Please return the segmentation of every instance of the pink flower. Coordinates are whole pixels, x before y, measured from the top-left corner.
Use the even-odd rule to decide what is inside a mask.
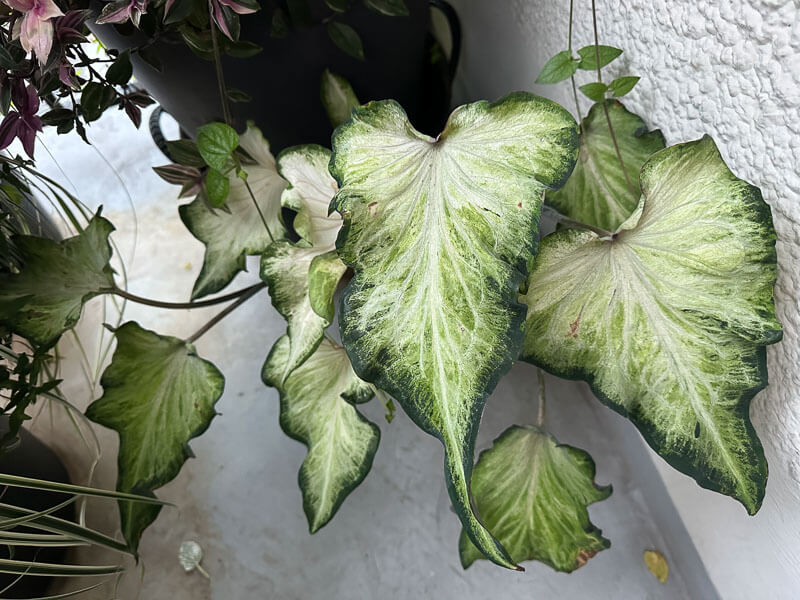
[[[115,0],[106,4],[96,22],[97,24],[114,23],[122,23],[130,19],[133,24],[138,27],[140,22],[140,18],[146,11],[148,0]]]
[[[63,13],[52,0],[3,0],[9,7],[24,14],[21,20],[16,21],[14,27],[14,36],[19,37],[22,47],[28,52],[34,52],[40,64],[45,64],[52,47],[53,37],[53,25],[49,20],[55,17],[63,16]]]

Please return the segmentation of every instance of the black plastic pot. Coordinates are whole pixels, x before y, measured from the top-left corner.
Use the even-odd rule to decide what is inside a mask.
[[[294,144],[313,142],[329,146],[331,127],[320,100],[320,80],[325,67],[349,80],[361,101],[393,98],[401,103],[418,129],[431,133],[438,133],[449,111],[451,79],[458,53],[458,22],[451,7],[440,0],[406,0],[410,13],[408,17],[389,17],[377,14],[357,2],[341,20],[356,29],[362,39],[366,60],[360,61],[345,54],[332,43],[323,24],[290,31],[287,37],[279,39],[270,36],[270,10],[242,17],[241,39],[255,42],[265,49],[258,55],[245,59],[226,56],[222,59],[227,86],[244,91],[253,99],[249,102],[231,104],[234,124],[241,131],[250,119],[257,124],[270,142],[273,152]],[[185,132],[192,136],[197,127],[213,120],[221,120],[221,108],[214,65],[196,56],[184,44],[159,42],[153,46],[163,67],[161,73],[133,54],[135,78],[179,123]],[[429,32],[431,5],[439,7],[449,19],[454,45],[450,64],[443,60],[433,61],[431,56],[432,38]],[[123,49],[142,44],[147,40],[142,33],[127,28],[131,35],[122,35],[126,28],[94,25],[93,32],[108,48]],[[318,20],[324,13],[314,15]]]
[[[0,472],[4,474],[29,477],[62,483],[70,483],[68,474],[62,462],[52,450],[25,429],[20,431],[19,442],[0,457]],[[3,493],[0,502],[6,504],[37,511],[45,510],[66,500],[67,495],[18,487],[7,487]],[[3,594],[3,598],[34,598],[44,596],[52,580],[50,577],[28,575],[22,577]],[[65,560],[66,552],[64,548],[52,547],[40,548],[15,546],[13,558],[19,560],[63,564]],[[52,514],[57,517],[69,520],[74,519],[74,510],[72,506],[67,506]],[[0,574],[0,590],[4,589],[17,579],[18,575]],[[0,437],[8,431],[8,418],[3,416],[0,420]],[[0,558],[10,558],[9,547],[0,545]],[[11,531],[22,531],[32,533],[44,533],[38,530],[18,526]]]

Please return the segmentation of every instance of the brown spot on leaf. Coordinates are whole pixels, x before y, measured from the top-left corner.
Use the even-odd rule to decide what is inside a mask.
[[[377,213],[377,209],[375,208],[378,204],[377,200],[372,202],[368,204],[368,209],[370,216],[375,216]]]
[[[522,206],[522,202],[518,202],[517,204],[517,208],[520,208],[521,210]]]
[[[585,565],[588,560],[597,554],[597,550],[591,549],[581,549],[578,554],[576,558],[575,567],[573,568],[577,569]]]
[[[578,331],[580,323],[580,314],[571,324],[570,322],[569,330],[566,337],[578,338]]]

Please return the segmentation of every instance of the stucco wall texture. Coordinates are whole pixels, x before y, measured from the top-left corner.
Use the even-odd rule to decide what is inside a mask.
[[[778,314],[785,330],[783,342],[768,349],[769,387],[754,399],[750,413],[766,451],[770,473],[765,502],[759,514],[751,518],[733,501],[700,489],[688,478],[670,469],[660,458],[653,458],[722,598],[800,598],[800,561],[796,552],[800,523],[800,304],[800,6],[799,0],[597,0],[600,42],[624,49],[624,55],[608,68],[608,76],[639,75],[642,81],[623,102],[654,128],[661,128],[669,144],[696,139],[707,133],[716,140],[730,168],[742,178],[760,187],[772,210],[778,237],[779,276],[775,291]],[[551,87],[532,84],[545,61],[556,52],[567,48],[568,1],[496,0],[492,2],[455,1],[462,18],[466,38],[459,81],[459,100],[495,98],[515,89],[527,89],[553,98],[574,112],[574,103],[568,81]],[[574,48],[593,42],[590,0],[575,0]],[[591,81],[593,73],[579,72],[579,84]],[[583,97],[581,110],[584,115],[590,103]]]

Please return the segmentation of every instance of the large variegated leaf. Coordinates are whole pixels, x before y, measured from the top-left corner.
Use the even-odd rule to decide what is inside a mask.
[[[547,193],[545,200],[563,214],[575,220],[613,231],[634,212],[639,202],[640,192],[638,175],[642,166],[651,155],[665,147],[665,139],[659,130],[648,132],[646,124],[640,117],[628,111],[618,100],[605,100],[608,119],[602,103],[594,104],[581,125],[581,134],[578,158],[575,169],[564,187],[559,190]],[[625,168],[623,172],[609,129],[608,120],[611,122],[617,143]]]
[[[675,468],[695,478],[700,485],[737,498],[751,514],[757,511],[763,498],[768,470],[762,448],[748,416],[750,399],[767,384],[765,345],[781,340],[781,328],[776,319],[773,298],[776,269],[775,235],[769,210],[758,189],[733,176],[710,137],[657,152],[643,167],[641,174],[642,201],[637,210],[611,238],[602,238],[589,231],[565,230],[545,238],[524,299],[529,307],[523,357],[561,376],[586,379],[600,399],[635,423],[649,444]]]
[[[193,236],[205,244],[206,248],[203,265],[192,292],[192,300],[213,293],[225,288],[239,272],[245,270],[245,256],[261,254],[272,242],[263,221],[263,217],[273,238],[277,240],[285,237],[285,229],[280,219],[280,198],[286,184],[278,172],[267,141],[255,126],[249,124],[246,132],[240,136],[239,147],[247,152],[254,162],[242,166],[247,175],[247,184],[233,172],[229,174],[230,190],[224,209],[213,209],[199,195],[194,201],[179,208],[181,219]],[[252,191],[257,203],[258,209],[246,186]]]
[[[102,375],[103,396],[87,407],[86,416],[93,421],[117,431],[119,435],[118,472],[117,487],[119,491],[148,495],[177,476],[183,464],[192,454],[187,442],[206,431],[215,413],[214,406],[224,390],[224,378],[215,366],[197,356],[193,346],[179,339],[163,336],[142,328],[136,322],[127,322],[115,331],[117,347],[111,363]],[[158,515],[161,506],[124,501],[119,501],[122,531],[131,549],[136,551],[142,532]]]
[[[492,561],[512,569],[516,566],[472,512],[468,483],[473,464],[474,442],[485,399],[517,356],[522,340],[524,309],[516,294],[533,260],[536,248],[538,221],[544,190],[560,186],[572,170],[577,152],[577,127],[571,116],[554,102],[519,92],[492,104],[482,101],[455,109],[444,131],[435,140],[414,130],[400,106],[392,101],[374,102],[353,111],[353,116],[334,133],[331,171],[341,186],[332,206],[342,213],[345,222],[337,243],[341,259],[356,272],[342,294],[341,334],[358,376],[391,393],[420,427],[441,440],[446,450],[446,481],[453,505],[471,539]]]
[[[21,254],[24,265],[20,273],[0,275],[0,321],[12,331],[39,345],[48,346],[56,342],[62,333],[77,324],[83,304],[91,298],[114,288],[113,271],[109,265],[111,249],[107,236],[115,229],[110,222],[96,215],[79,235],[59,242],[34,236],[14,236],[14,242]]]
[[[292,147],[281,153],[278,160],[278,171],[290,183],[283,195],[283,204],[297,211],[294,228],[302,238],[299,243],[277,242],[269,247],[261,258],[261,277],[267,282],[273,305],[287,319],[289,352],[285,365],[284,378],[313,352],[331,322],[333,315],[318,314],[311,304],[311,294],[320,302],[330,304],[344,266],[338,258],[318,263],[314,279],[310,279],[312,263],[318,256],[332,251],[341,222],[341,217],[335,213],[328,215],[328,207],[337,189],[336,183],[328,172],[329,150],[313,145]]]
[[[507,550],[514,561],[539,560],[559,571],[570,572],[580,567],[598,552],[609,547],[610,543],[590,521],[587,509],[589,504],[606,499],[611,493],[611,486],[600,487],[594,484],[595,464],[587,452],[573,447],[559,444],[551,435],[537,427],[512,426],[497,438],[491,448],[481,453],[473,474],[471,484],[478,511],[485,524]],[[459,547],[462,564],[465,568],[484,556],[462,531]]]
[[[357,377],[343,348],[324,339],[311,356],[285,379],[286,364],[290,357],[288,337],[283,335],[274,346],[264,366],[263,374],[264,382],[278,389],[280,396],[280,424],[286,434],[308,446],[308,453],[299,472],[299,482],[303,496],[303,505],[311,533],[315,532],[331,519],[348,494],[360,484],[369,472],[380,438],[380,431],[377,426],[365,419],[353,405],[369,400],[372,396],[372,387]]]

